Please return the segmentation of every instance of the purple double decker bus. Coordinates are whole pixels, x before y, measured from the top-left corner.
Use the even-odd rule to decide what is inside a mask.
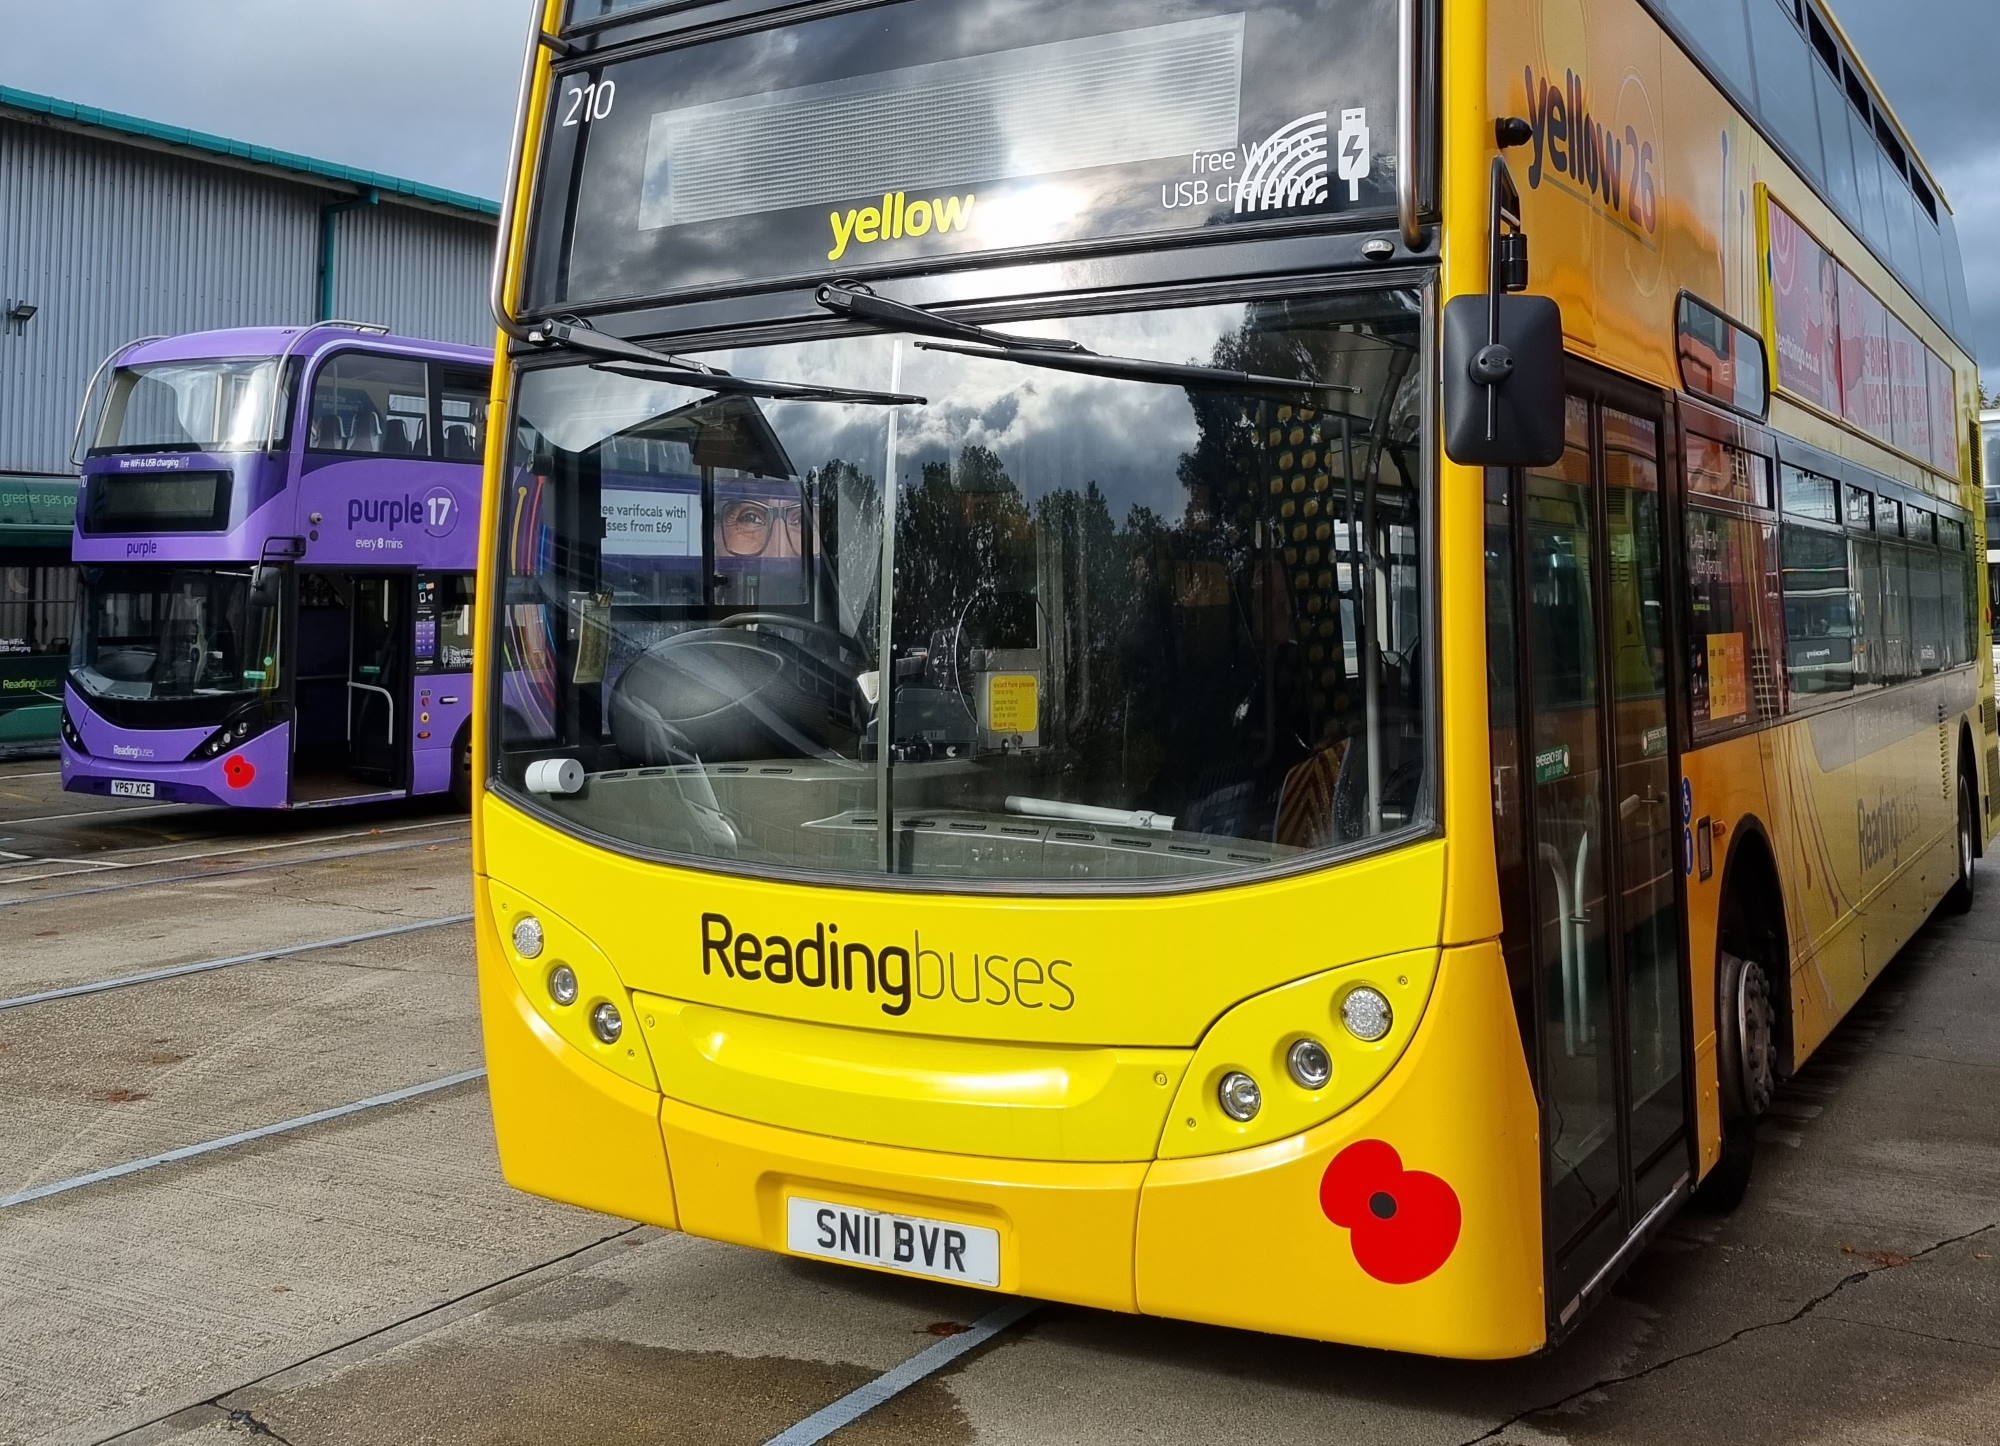
[[[86,390],[75,439],[83,472],[73,544],[82,584],[61,722],[63,786],[76,792],[255,808],[301,808],[469,789],[473,587],[491,362],[485,350],[398,337],[378,326],[330,321],[306,327],[225,330],[132,342],[107,358]]]

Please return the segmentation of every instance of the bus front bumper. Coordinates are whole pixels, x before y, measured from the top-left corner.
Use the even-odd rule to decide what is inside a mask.
[[[789,1199],[996,1231],[999,1291],[1081,1305],[1435,1355],[1493,1359],[1530,1353],[1545,1343],[1536,1109],[1521,1055],[1502,960],[1492,944],[1446,951],[1435,991],[1409,1050],[1384,1081],[1354,1106],[1308,1131],[1253,1148],[1183,1159],[1100,1163],[1011,1159],[879,1145],[774,1126],[683,1103],[606,1070],[543,1021],[500,956],[497,929],[480,912],[480,979],[495,1126],[505,1178],[522,1190],[713,1239],[791,1254]]]
[[[288,774],[290,759],[290,725],[281,724],[210,760],[180,761],[90,755],[78,752],[65,740],[60,747],[63,788],[69,792],[150,799],[155,801],[257,808],[284,808],[288,802]],[[151,791],[132,791],[134,783]],[[126,735],[143,739],[145,734]]]

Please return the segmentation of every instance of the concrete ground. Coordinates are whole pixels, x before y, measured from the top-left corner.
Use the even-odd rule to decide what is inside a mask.
[[[715,1246],[528,1198],[501,1185],[477,1081],[0,1210],[0,1442],[231,1443],[762,1442],[993,1309],[994,1297]],[[1971,918],[1935,921],[1782,1097],[1764,1136],[1750,1201],[1732,1217],[1681,1216],[1568,1343],[1543,1358],[1495,1365],[1439,1362],[1050,1306],[838,1434],[836,1443],[1553,1443],[1991,1443],[2000,1436],[2000,870]],[[62,796],[43,764],[0,766],[0,993],[0,1197],[478,1067],[469,925],[379,932],[468,910],[464,820],[419,809],[256,818]],[[8,1009],[4,1001],[55,987],[359,934],[377,938]]]

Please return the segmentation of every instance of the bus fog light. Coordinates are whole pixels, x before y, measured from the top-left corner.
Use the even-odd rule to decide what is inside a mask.
[[[1389,1033],[1393,1023],[1393,1013],[1388,999],[1379,991],[1364,984],[1351,990],[1342,999],[1340,1010],[1343,1025],[1357,1038],[1365,1042],[1378,1042]]]
[[[1324,1087],[1330,1082],[1333,1066],[1329,1052],[1321,1042],[1311,1038],[1302,1038],[1293,1044],[1287,1054],[1287,1069],[1293,1081],[1303,1088],[1315,1091]]]
[[[607,1001],[599,1003],[591,1012],[591,1027],[596,1037],[607,1045],[616,1043],[622,1033],[623,1024],[621,1014],[615,1005]]]
[[[1248,1122],[1257,1115],[1261,1107],[1261,1089],[1252,1077],[1240,1071],[1233,1071],[1223,1076],[1218,1091],[1219,1103],[1224,1113],[1237,1122]]]
[[[544,948],[544,938],[542,926],[534,916],[526,916],[519,920],[513,928],[512,937],[514,948],[522,958],[531,960],[538,957]]]
[[[574,971],[567,964],[557,964],[549,971],[547,985],[550,996],[557,1005],[566,1006],[573,1004],[578,997],[579,985]]]

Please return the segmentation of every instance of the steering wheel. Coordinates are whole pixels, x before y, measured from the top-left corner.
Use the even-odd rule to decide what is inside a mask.
[[[745,611],[720,620],[714,626],[722,628],[745,628],[758,625],[791,628],[831,642],[867,668],[872,658],[856,640],[833,626],[811,619],[774,611]]]

